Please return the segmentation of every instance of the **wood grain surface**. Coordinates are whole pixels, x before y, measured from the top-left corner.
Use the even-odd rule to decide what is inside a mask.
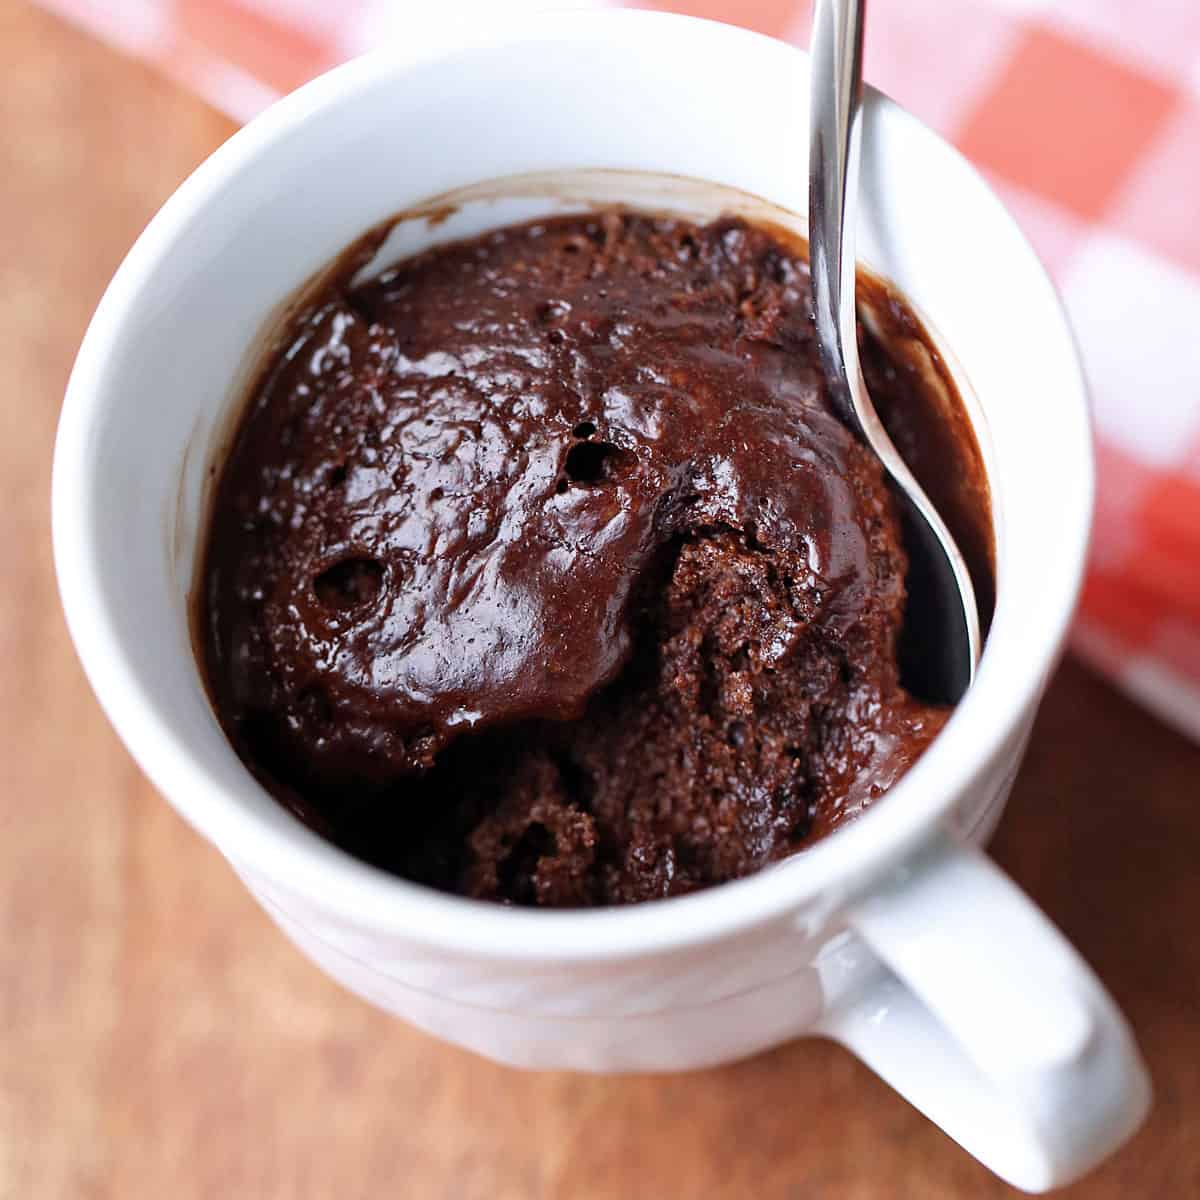
[[[5,576],[0,584],[0,821],[0,1197],[348,1197],[388,1195],[441,1198],[828,1197],[844,1200],[1013,1195],[842,1050],[804,1041],[726,1068],[680,1077],[601,1078],[512,1072],[430,1040],[342,992],[288,946],[218,858],[153,794],[107,726],[76,663],[58,608],[49,544],[48,489],[54,423],[73,354],[102,288],[139,229],[185,174],[232,132],[229,123],[153,74],[15,0],[0,0],[0,538]],[[1082,1198],[1200,1197],[1200,752],[1068,661],[1049,694],[994,853],[1093,962],[1133,1021],[1155,1078],[1158,1102],[1148,1125],[1120,1155],[1063,1195]]]

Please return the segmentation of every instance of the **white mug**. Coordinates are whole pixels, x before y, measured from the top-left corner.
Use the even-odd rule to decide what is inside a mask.
[[[1085,392],[1070,332],[1039,262],[995,197],[956,151],[876,92],[865,100],[859,256],[912,300],[944,341],[973,406],[995,505],[999,601],[977,681],[932,746],[884,800],[835,835],[756,876],[685,897],[601,911],[519,911],[436,893],[363,865],[303,826],[254,782],[215,722],[194,659],[187,612],[207,481],[270,314],[350,241],[391,214],[453,188],[525,173],[609,169],[607,198],[645,202],[632,181],[648,171],[738,188],[802,214],[806,208],[807,58],[786,45],[725,26],[646,12],[541,14],[395,46],[333,71],[277,104],[216,151],[163,207],[121,265],[89,328],[70,381],[56,449],[53,496],[56,562],[67,620],[88,675],[114,726],[156,787],[218,848],[290,938],[346,987],[432,1033],[509,1064],[608,1071],[693,1068],[739,1057],[805,1033],[841,1041],[997,1174],[1031,1192],[1066,1183],[1116,1149],[1140,1123],[1150,1102],[1147,1076],[1124,1020],[1087,966],[1030,901],[977,849],[997,822],[1074,608],[1088,537],[1094,476]]]

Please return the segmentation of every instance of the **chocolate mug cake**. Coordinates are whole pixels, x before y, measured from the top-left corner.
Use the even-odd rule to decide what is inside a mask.
[[[471,897],[545,907],[618,904],[678,894],[743,876],[808,845],[882,796],[941,730],[950,709],[911,694],[900,668],[903,639],[921,635],[897,501],[880,465],[844,418],[820,371],[804,248],[781,230],[732,217],[705,223],[619,210],[541,220],[426,251],[359,285],[351,280],[377,236],[309,298],[259,378],[218,481],[201,573],[198,645],[217,716],[242,758],[277,799],[346,850],[402,876]],[[861,355],[871,392],[896,441],[956,533],[990,612],[991,532],[980,454],[960,401],[914,315],[878,281],[867,281]]]

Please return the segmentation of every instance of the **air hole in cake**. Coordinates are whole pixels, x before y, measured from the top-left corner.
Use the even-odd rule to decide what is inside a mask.
[[[534,877],[539,860],[545,857],[551,857],[556,853],[557,847],[554,835],[541,822],[533,822],[525,830],[507,856],[497,866],[497,878],[504,894],[511,897],[515,903],[528,905],[536,902],[536,885]]]
[[[594,782],[590,774],[569,755],[561,754],[554,759],[565,795],[569,803],[580,812],[591,813],[594,788]]]
[[[377,598],[382,588],[385,568],[378,560],[363,556],[351,556],[337,562],[316,576],[313,582],[313,590],[318,600],[326,607],[338,611],[348,611],[364,605]]]
[[[633,466],[634,455],[608,442],[589,442],[578,443],[568,452],[565,465],[566,474],[572,482],[586,485],[612,481],[627,475]]]

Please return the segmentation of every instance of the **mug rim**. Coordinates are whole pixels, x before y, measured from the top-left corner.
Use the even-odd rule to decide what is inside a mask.
[[[788,56],[794,68],[805,51],[751,31],[703,19],[638,10],[592,10],[528,15],[480,29],[439,31],[400,48],[385,47],[336,67],[279,101],[235,133],[193,172],[158,211],[121,264],[89,325],[68,384],[55,447],[52,488],[54,554],[62,603],[78,654],[103,710],[144,773],[173,806],[256,883],[311,897],[322,910],[339,913],[366,927],[452,952],[480,957],[559,962],[633,958],[684,949],[794,915],[833,885],[898,860],[921,842],[1033,707],[1062,643],[1082,581],[1091,517],[1094,476],[1086,387],[1074,341],[1057,294],[1050,290],[1075,374],[1073,389],[1060,400],[1074,409],[1081,438],[1073,448],[1082,482],[1072,518],[1073,534],[1057,575],[1035,599],[1043,616],[1040,640],[1020,643],[1027,669],[1002,692],[989,669],[997,648],[986,647],[977,680],[927,751],[890,790],[892,795],[814,846],[749,876],[678,897],[589,910],[519,910],[437,891],[384,872],[346,853],[294,818],[288,826],[266,820],[213,780],[202,760],[156,709],[124,657],[119,635],[100,602],[99,565],[85,517],[94,504],[94,483],[86,466],[90,424],[105,402],[108,348],[185,225],[218,197],[224,182],[251,163],[260,151],[330,105],[346,101],[357,88],[418,65],[487,45],[521,41],[550,29],[621,23],[639,40],[657,25],[672,38],[713,38],[754,43],[756,52]],[[952,146],[874,88],[867,101],[979,177]],[[999,582],[996,616],[1015,603]],[[998,218],[1017,228],[1008,212],[988,188]],[[1030,249],[1031,262],[1048,286],[1046,272]]]

